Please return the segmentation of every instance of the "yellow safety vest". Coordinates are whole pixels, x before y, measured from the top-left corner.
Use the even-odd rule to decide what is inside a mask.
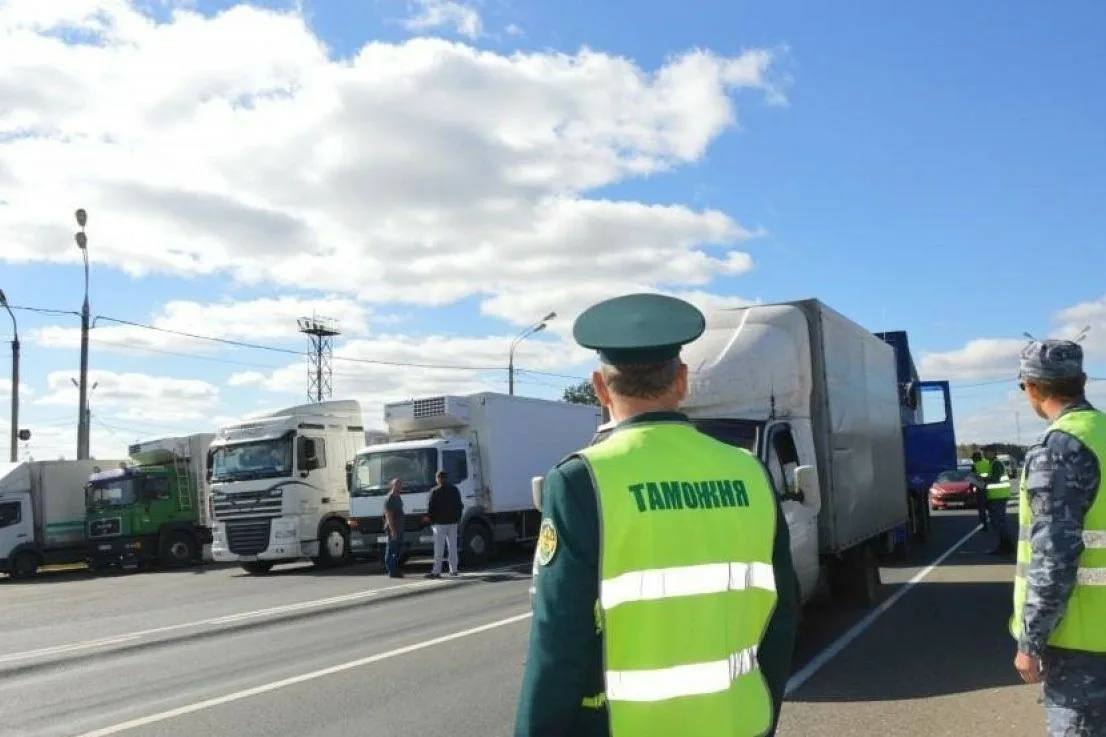
[[[1080,556],[1076,585],[1067,603],[1064,615],[1047,641],[1051,645],[1068,649],[1106,653],[1106,462],[1106,415],[1093,409],[1067,413],[1051,425],[1049,431],[1058,430],[1066,432],[1080,440],[1097,458],[1100,471],[1100,482],[1094,502],[1084,518],[1083,531],[1084,550]],[[1033,516],[1028,500],[1026,473],[1023,469],[1020,493],[1020,527],[1014,595],[1014,614],[1011,620],[1011,631],[1016,640],[1023,633],[1023,613],[1027,592],[1027,573],[1032,554],[1030,539]]]
[[[585,706],[607,705],[612,737],[699,737],[764,735],[771,727],[773,704],[756,655],[777,600],[772,559],[776,529],[776,505],[765,469],[752,454],[710,438],[684,422],[660,422],[620,428],[604,441],[581,452],[595,481],[601,517],[601,554],[598,617],[603,634],[605,692],[585,699]]]

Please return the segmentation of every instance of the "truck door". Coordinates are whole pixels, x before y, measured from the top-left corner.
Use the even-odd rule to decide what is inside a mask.
[[[30,498],[28,494],[0,500],[0,558],[8,558],[11,552],[18,546],[25,544],[33,543],[33,519],[30,506]]]
[[[798,578],[804,602],[812,595],[817,585],[819,570],[818,518],[820,507],[811,500],[801,500],[797,497],[796,470],[802,464],[791,426],[787,423],[778,423],[767,427],[763,451],[766,465],[781,503],[781,508],[790,532],[790,544],[794,568]]]
[[[457,486],[460,492],[464,506],[468,507],[473,505],[475,496],[474,481],[470,473],[467,449],[444,449],[441,454],[442,469],[446,474],[447,482]]]
[[[949,385],[948,381],[926,381],[917,383],[911,401],[916,402],[915,413],[916,421],[903,427],[904,449],[908,485],[913,493],[925,493],[940,472],[956,468],[957,460],[956,445]]]

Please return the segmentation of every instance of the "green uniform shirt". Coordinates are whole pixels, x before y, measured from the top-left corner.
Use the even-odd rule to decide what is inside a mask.
[[[595,490],[585,461],[573,456],[560,464],[546,476],[543,495],[543,517],[551,521],[557,532],[556,550],[547,565],[535,565],[533,607],[529,648],[515,727],[515,737],[582,737],[609,735],[606,709],[581,708],[582,699],[604,691],[601,635],[597,632],[595,609],[599,593],[599,516]],[[778,602],[758,653],[759,665],[771,691],[777,715],[789,674],[799,609],[798,586],[791,561],[789,533],[780,511],[773,556]],[[688,420],[683,414],[661,412],[642,414],[623,423]]]

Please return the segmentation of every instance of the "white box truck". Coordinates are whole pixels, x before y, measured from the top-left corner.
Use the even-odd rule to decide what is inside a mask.
[[[876,600],[880,583],[877,556],[892,544],[894,529],[907,521],[907,495],[899,397],[894,350],[879,338],[815,299],[719,311],[708,316],[704,336],[684,349],[683,357],[690,370],[690,393],[683,407],[700,429],[721,440],[754,451],[768,467],[778,491],[791,533],[793,557],[804,600],[809,599],[824,580],[833,593],[867,605]]]
[[[383,507],[391,478],[402,479],[405,510],[405,541],[409,549],[427,549],[433,541],[423,522],[436,471],[443,470],[460,491],[465,511],[459,526],[460,550],[465,566],[482,565],[497,544],[535,539],[540,523],[540,512],[535,509],[531,494],[531,477],[546,472],[566,455],[587,445],[601,420],[599,407],[491,393],[479,393],[466,396],[443,396],[386,404],[384,411],[390,442],[366,447],[357,454],[351,473],[351,512],[354,528],[351,545],[356,555],[378,553],[386,541],[382,527]]]
[[[347,465],[365,441],[360,404],[354,400],[336,400],[296,406],[222,428],[211,445],[209,464],[213,518],[212,558],[218,562],[239,562],[248,573],[266,573],[275,563],[309,559],[321,566],[344,564],[349,558]]]
[[[0,465],[0,569],[14,577],[30,577],[43,565],[85,562],[87,553],[85,533],[85,488],[90,475],[100,470],[120,466],[123,462],[116,460],[34,461]]]
[[[130,463],[124,468],[107,469],[90,477],[87,499],[87,527],[89,559],[93,569],[116,564],[123,568],[135,568],[156,561],[167,567],[184,566],[210,557],[211,520],[207,471],[208,450],[214,437],[214,433],[198,433],[193,435],[155,439],[134,444],[129,447]]]

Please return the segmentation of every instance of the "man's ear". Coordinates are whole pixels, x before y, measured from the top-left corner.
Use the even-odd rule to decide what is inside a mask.
[[[594,371],[592,374],[592,383],[601,406],[610,408],[611,404],[611,400],[609,388],[607,387],[600,371]]]

